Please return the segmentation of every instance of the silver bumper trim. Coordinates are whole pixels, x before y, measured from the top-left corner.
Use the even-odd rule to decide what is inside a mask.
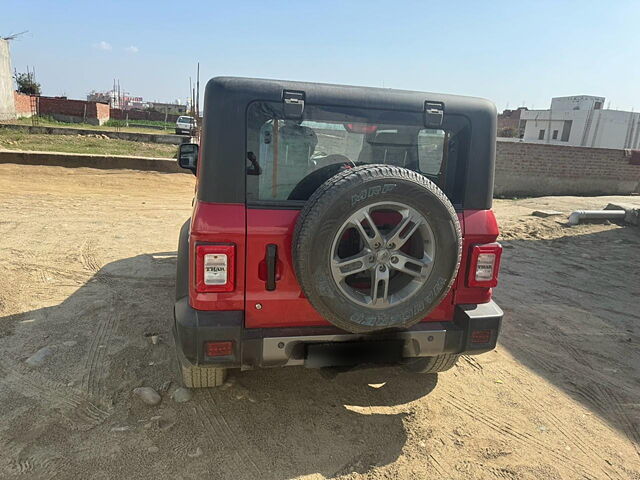
[[[261,367],[304,365],[304,356],[294,354],[294,350],[300,351],[300,344],[339,342],[352,342],[377,340],[369,335],[355,334],[337,334],[333,335],[298,336],[276,337],[266,337],[262,339],[262,356]],[[446,330],[407,331],[399,332],[385,336],[384,339],[404,339],[403,356],[410,357],[434,356],[443,352],[445,345]]]

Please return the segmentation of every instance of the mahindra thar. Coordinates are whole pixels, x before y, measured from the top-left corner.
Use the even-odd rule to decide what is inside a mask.
[[[497,243],[498,225],[491,209],[496,138],[496,108],[491,102],[477,98],[387,89],[227,77],[210,79],[206,88],[201,143],[181,145],[177,162],[197,176],[192,218],[183,225],[179,237],[173,331],[184,382],[187,387],[211,387],[223,384],[227,370],[300,365],[312,368],[369,364],[397,364],[416,373],[435,373],[451,368],[461,354],[474,355],[494,349],[504,313],[492,300],[492,288],[496,286],[502,247]]]

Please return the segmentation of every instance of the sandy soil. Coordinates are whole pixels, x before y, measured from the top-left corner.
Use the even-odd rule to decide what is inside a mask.
[[[178,385],[170,329],[176,244],[179,227],[190,212],[194,178],[180,174],[0,165],[0,478],[78,478],[287,479],[291,478],[456,479],[640,479],[640,255],[640,230],[608,224],[567,228],[558,217],[543,219],[529,216],[533,209],[553,208],[567,213],[575,208],[601,207],[614,198],[563,197],[496,201],[496,210],[502,225],[505,253],[497,300],[506,312],[502,337],[496,351],[476,357],[463,357],[456,368],[437,377],[409,375],[395,368],[353,371],[328,379],[316,371],[297,368],[234,373],[223,389],[196,392],[188,403],[175,403],[170,396]],[[151,386],[163,395],[161,405],[145,406],[131,392],[137,386]],[[25,361],[38,351],[41,358],[32,367]],[[152,332],[162,337],[158,346],[148,342]]]

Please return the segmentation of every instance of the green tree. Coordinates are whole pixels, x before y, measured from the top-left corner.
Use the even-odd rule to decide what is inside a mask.
[[[41,86],[35,79],[33,72],[21,73],[16,72],[14,76],[17,84],[17,90],[21,93],[31,95],[41,95]]]

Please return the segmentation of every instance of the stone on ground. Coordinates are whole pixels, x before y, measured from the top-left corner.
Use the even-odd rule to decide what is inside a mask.
[[[45,346],[36,352],[32,355],[25,361],[29,366],[36,367],[42,365],[46,360],[53,352],[50,346]]]
[[[178,403],[183,403],[189,401],[192,397],[192,393],[189,389],[181,387],[177,389],[176,389],[174,393],[172,395],[173,400]]]
[[[133,390],[133,393],[141,399],[145,403],[149,405],[156,405],[160,403],[161,399],[160,395],[153,389],[149,387],[138,387]]]
[[[562,212],[557,211],[553,210],[534,210],[531,215],[536,217],[545,218],[553,216],[557,216],[562,215]]]

